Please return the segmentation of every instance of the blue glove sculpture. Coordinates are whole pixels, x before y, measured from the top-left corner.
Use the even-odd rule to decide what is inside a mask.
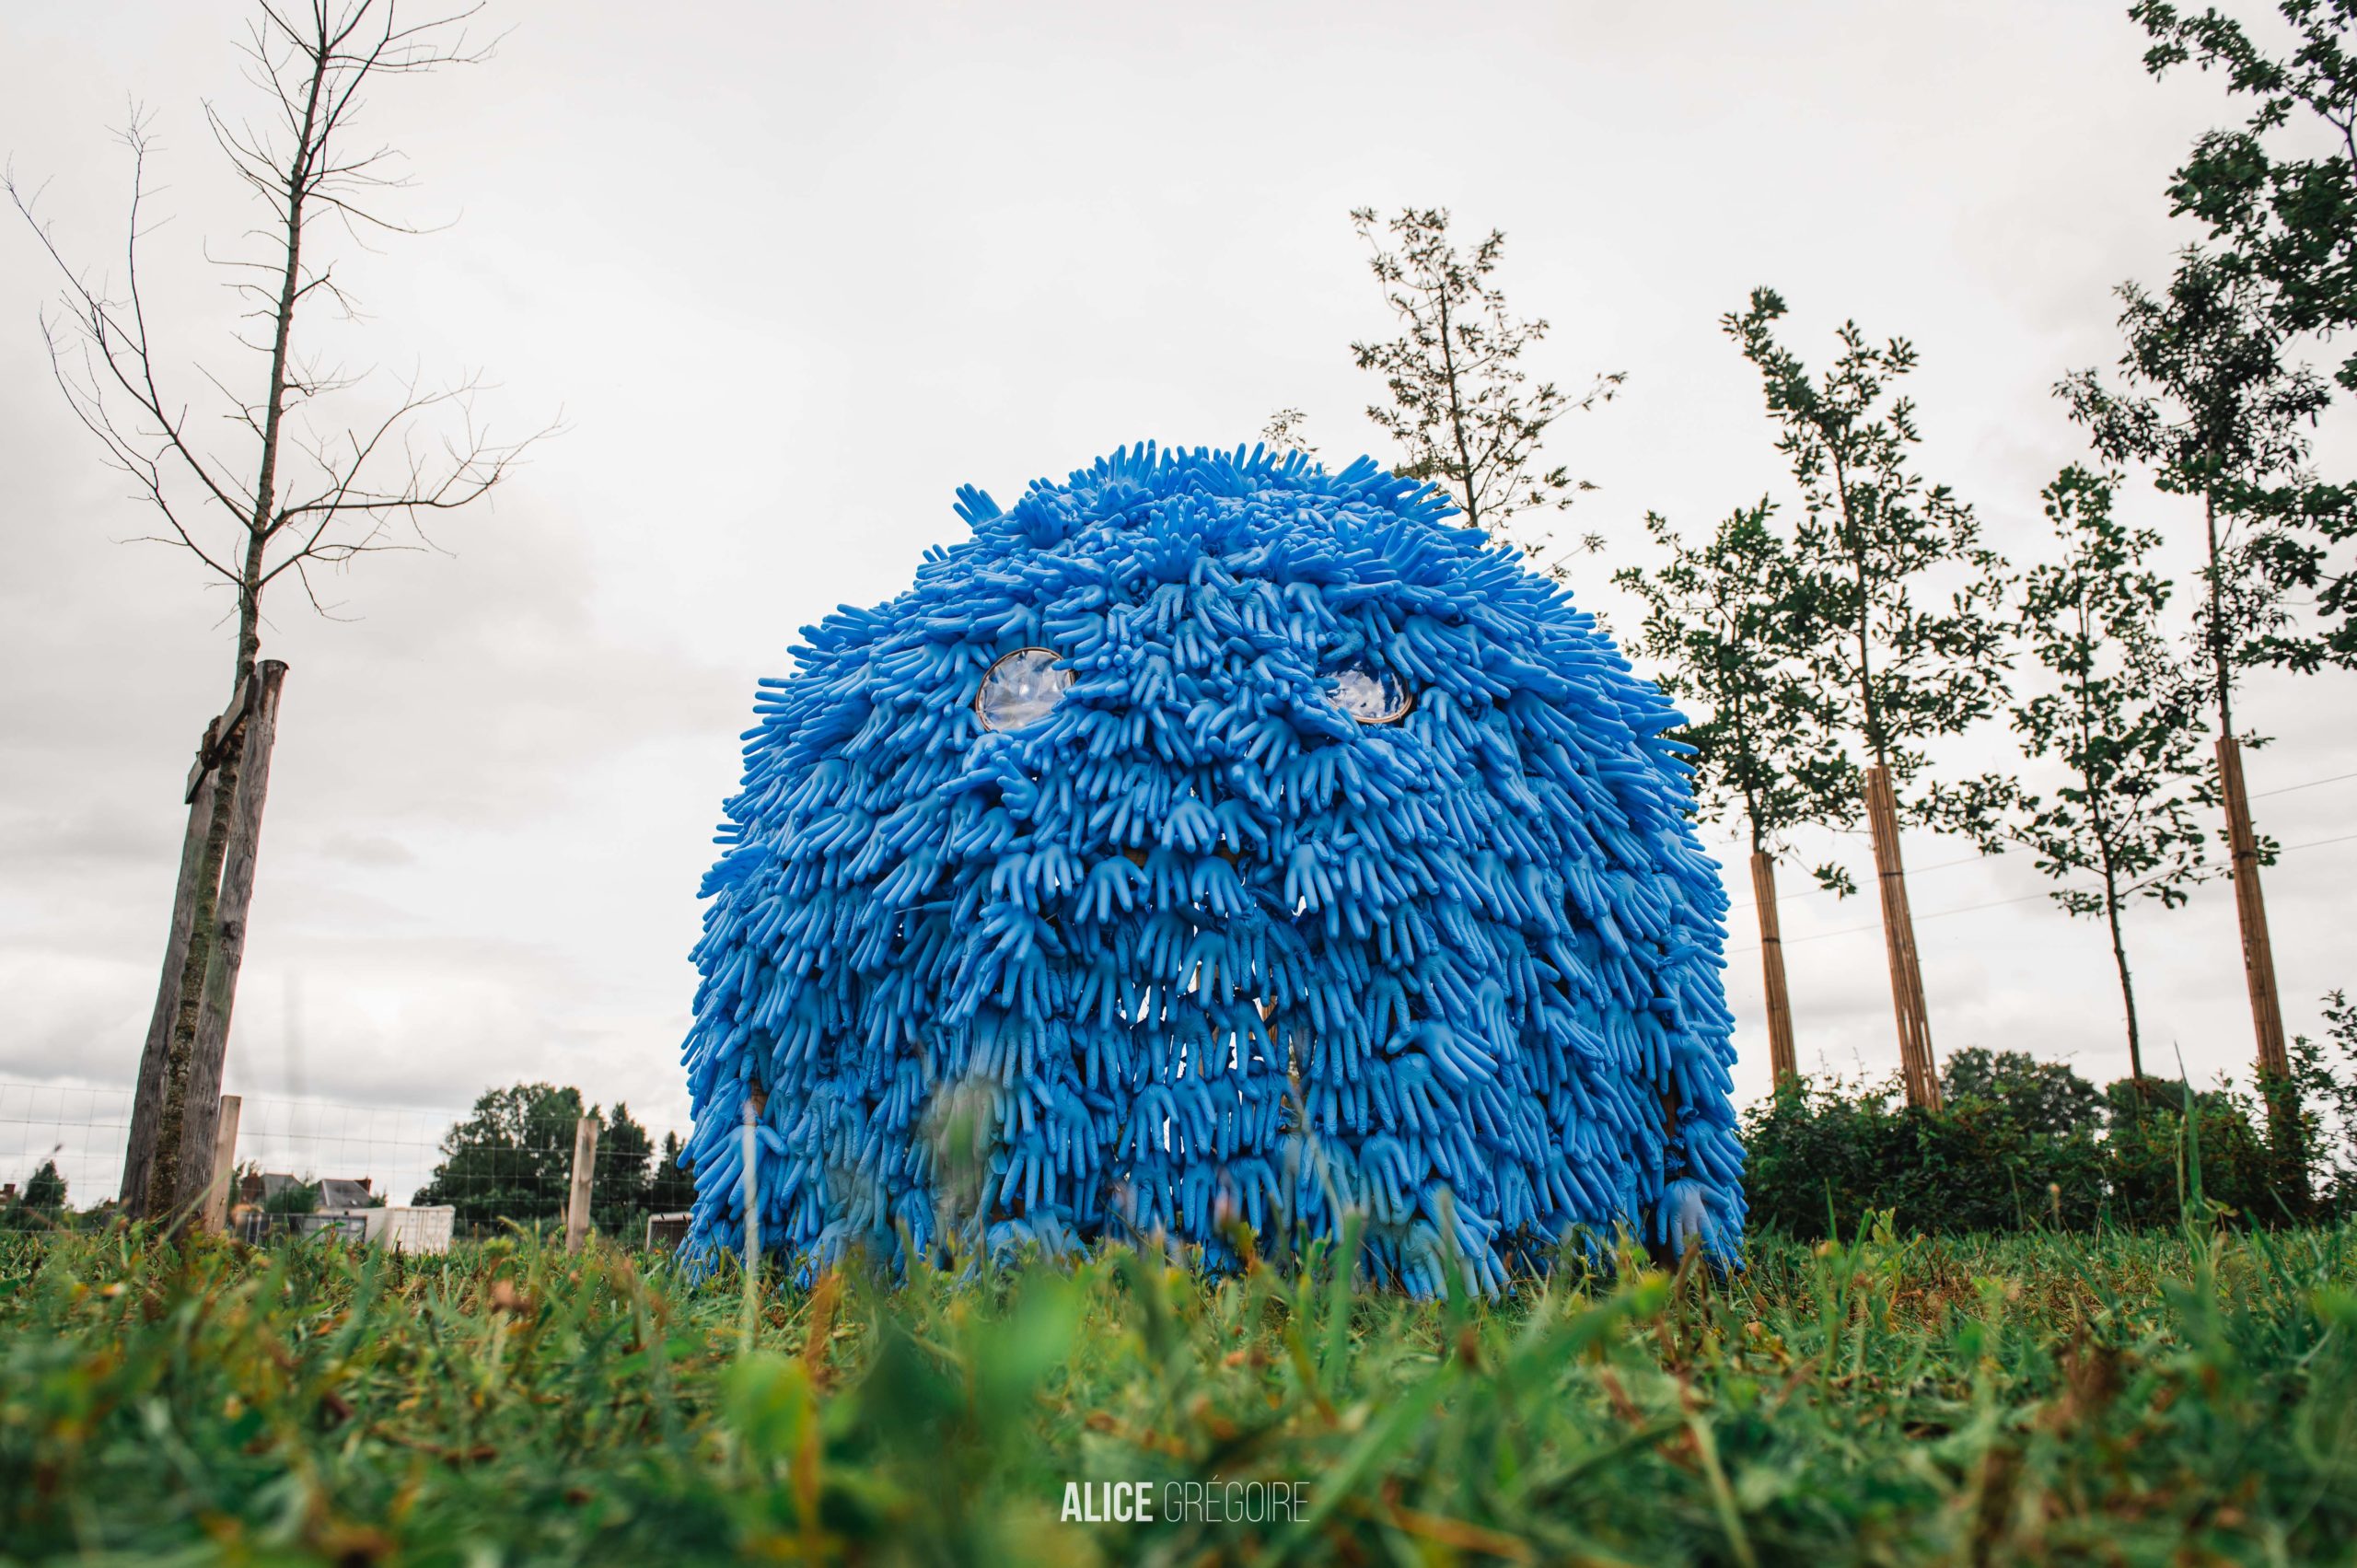
[[[806,633],[790,679],[764,680],[707,895],[695,1023],[684,1048],[695,1114],[693,1256],[739,1246],[745,1202],[758,1202],[763,1247],[807,1269],[858,1249],[881,1260],[1161,1235],[1228,1267],[1242,1221],[1267,1249],[1364,1221],[1364,1263],[1381,1280],[1435,1293],[1452,1266],[1477,1290],[1545,1265],[1574,1225],[1734,1253],[1744,1216],[1722,977],[1725,895],[1689,824],[1677,714],[1562,590],[1477,532],[1449,526],[1446,499],[1364,459],[1334,474],[1295,454],[1159,451],[1149,443],[1028,492],[1008,513],[970,486],[958,494],[970,540],[929,552],[910,591],[874,610],[842,609]],[[755,1169],[744,1169],[742,1121],[756,1108]]]

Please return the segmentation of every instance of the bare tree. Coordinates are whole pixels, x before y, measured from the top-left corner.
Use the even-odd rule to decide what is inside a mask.
[[[205,103],[212,139],[269,216],[231,254],[213,256],[243,307],[235,342],[253,356],[231,371],[166,365],[143,285],[141,244],[154,226],[150,121],[135,108],[122,135],[133,160],[122,277],[109,280],[73,262],[11,172],[6,190],[62,275],[61,308],[41,318],[57,380],[75,413],[159,522],[148,540],[188,552],[209,579],[234,592],[237,632],[229,711],[207,729],[187,794],[192,809],[164,972],[140,1070],[121,1202],[127,1213],[161,1214],[192,1202],[209,1179],[217,1098],[282,665],[261,661],[264,595],[290,575],[316,611],[331,615],[317,574],[383,550],[431,548],[424,520],[483,498],[547,430],[503,442],[472,417],[477,378],[433,388],[412,375],[384,401],[366,371],[351,372],[308,345],[296,330],[324,313],[354,321],[358,306],[322,255],[334,233],[365,249],[373,238],[423,232],[385,209],[386,196],[409,186],[397,151],[359,134],[365,89],[382,80],[483,61],[491,47],[469,35],[479,6],[414,20],[397,0],[259,0],[239,49],[261,105],[253,119]]]

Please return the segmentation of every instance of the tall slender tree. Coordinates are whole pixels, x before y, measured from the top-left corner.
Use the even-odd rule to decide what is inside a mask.
[[[2212,6],[2190,15],[2162,0],[2142,0],[2131,13],[2154,40],[2144,62],[2155,78],[2187,64],[2223,74],[2229,94],[2248,106],[2245,124],[2202,134],[2168,186],[2173,213],[2193,215],[2211,231],[2211,264],[2253,285],[2256,306],[2282,340],[2329,339],[2357,328],[2357,50],[2351,47],[2357,0],[2279,0],[2275,7],[2292,47],[2281,54],[2259,47],[2240,21]],[[2276,574],[2314,602],[2316,615],[2260,637],[2254,650],[2270,662],[2305,673],[2357,661],[2357,483],[2328,483],[2294,470],[2245,484],[2238,509],[2268,520]],[[2344,352],[2336,377],[2342,388],[2357,392],[2357,352]]]
[[[668,1130],[656,1158],[649,1186],[649,1208],[656,1213],[673,1213],[688,1209],[694,1201],[695,1193],[693,1173],[681,1166],[685,1146],[677,1132]]]
[[[2214,713],[2218,772],[2262,1088],[2273,1105],[2288,1082],[2289,1063],[2260,877],[2268,849],[2251,823],[2240,751],[2260,738],[2236,727],[2234,701],[2241,671],[2267,657],[2268,640],[2291,624],[2310,555],[2275,502],[2305,482],[2309,425],[2331,396],[2322,378],[2289,358],[2284,332],[2270,315],[2265,287],[2247,270],[2199,249],[2186,250],[2165,294],[2155,297],[2133,283],[2119,286],[2120,325],[2126,343],[2116,387],[2092,368],[2066,377],[2057,389],[2075,420],[2087,427],[2096,449],[2113,464],[2143,464],[2161,491],[2199,500],[2202,520],[2202,588],[2192,624],[2204,703]],[[2275,1118],[2279,1141],[2296,1132],[2296,1105]]]
[[[1460,253],[1450,236],[1446,209],[1405,209],[1381,225],[1394,249],[1386,249],[1375,208],[1358,208],[1350,215],[1355,229],[1373,250],[1369,266],[1404,331],[1397,340],[1353,343],[1356,366],[1383,377],[1390,401],[1368,407],[1367,414],[1406,454],[1398,473],[1436,484],[1454,497],[1469,526],[1512,541],[1558,576],[1564,575],[1561,557],[1548,554],[1551,534],[1515,528],[1517,514],[1563,511],[1592,484],[1573,479],[1566,465],[1541,469],[1539,455],[1547,433],[1564,413],[1589,410],[1612,399],[1625,374],[1602,373],[1575,396],[1550,380],[1531,384],[1522,358],[1550,330],[1546,319],[1515,319],[1495,278],[1506,237],[1494,228],[1468,253]],[[1585,550],[1600,549],[1601,538],[1591,533],[1578,542]]]
[[[1843,764],[1827,707],[1794,633],[1800,614],[1797,574],[1785,543],[1770,525],[1774,505],[1766,499],[1730,515],[1703,543],[1690,546],[1659,514],[1647,514],[1646,528],[1667,560],[1655,569],[1622,568],[1613,580],[1635,594],[1646,608],[1634,649],[1655,664],[1665,691],[1704,707],[1705,715],[1678,733],[1694,749],[1690,766],[1699,818],[1712,822],[1739,811],[1747,830],[1773,1079],[1781,1091],[1798,1081],[1796,1049],[1778,915],[1774,868],[1794,827],[1818,819],[1824,802],[1837,795]],[[1829,865],[1815,869],[1818,881],[1838,891],[1855,891],[1846,869]]]
[[[230,587],[236,609],[230,691],[253,719],[203,741],[157,998],[138,1071],[121,1201],[132,1215],[190,1207],[209,1180],[222,1073],[274,719],[275,679],[257,680],[267,590],[288,579],[324,614],[318,574],[382,550],[423,547],[423,520],[478,501],[504,479],[532,440],[496,442],[472,417],[473,381],[436,389],[412,379],[385,399],[322,354],[305,329],[324,314],[355,319],[355,302],[331,255],[332,238],[415,233],[386,203],[407,183],[393,148],[360,138],[366,91],[393,79],[479,61],[489,52],[466,31],[477,6],[416,17],[400,0],[256,0],[242,50],[261,99],[257,117],[206,104],[214,142],[266,215],[215,260],[245,312],[232,337],[251,356],[244,370],[169,365],[144,282],[143,248],[154,227],[147,122],[135,113],[124,135],[133,164],[122,273],[110,285],[73,262],[13,179],[5,187],[63,277],[62,309],[42,320],[58,381],[75,413],[157,518],[153,540],[186,552],[209,580]]]
[[[2350,41],[2357,21],[2357,0],[2279,0],[2275,7],[2293,46],[2281,56],[2259,47],[2240,21],[2213,6],[2190,14],[2164,0],[2141,0],[2130,13],[2154,41],[2143,60],[2156,79],[2185,64],[2223,73],[2229,95],[2248,100],[2248,116],[2241,127],[2206,132],[2174,175],[2168,192],[2175,213],[2193,215],[2209,227],[2212,240],[2267,285],[2269,315],[2286,332],[2330,332],[2357,327],[2357,52]],[[2336,378],[2357,391],[2357,351],[2345,355]]]
[[[1865,766],[1845,765],[1831,783],[1828,814],[1847,821],[1865,814],[1873,833],[1904,1082],[1912,1104],[1936,1108],[1942,1098],[1900,852],[1899,822],[1936,820],[1935,802],[1908,788],[1926,764],[1922,742],[1959,732],[1992,712],[2004,694],[2007,662],[1998,615],[2005,589],[2004,561],[1982,541],[1973,511],[1945,485],[1931,485],[1910,465],[1921,437],[1910,400],[1892,392],[1892,385],[1917,366],[1917,352],[1902,338],[1872,344],[1853,321],[1839,329],[1840,354],[1819,380],[1773,333],[1788,307],[1776,292],[1762,287],[1721,324],[1762,377],[1768,411],[1804,501],[1792,545],[1800,636],[1838,730],[1859,747]],[[1935,573],[1954,584],[1944,595],[1925,579]]]
[[[2193,808],[2211,798],[2200,752],[2200,687],[2186,678],[2163,622],[2172,587],[2145,560],[2162,540],[2154,530],[2131,528],[2114,517],[2115,478],[2073,465],[2041,493],[2061,547],[2059,558],[2026,573],[2014,628],[2054,686],[2011,705],[2010,717],[2028,756],[2059,763],[2064,780],[2047,794],[2033,793],[2009,773],[1971,781],[1954,792],[1957,819],[1991,853],[2012,843],[2026,847],[2047,877],[2083,885],[2057,887],[2049,895],[2072,915],[2105,921],[2122,999],[2132,1077],[2144,1082],[2140,1023],[2123,924],[2123,912],[2139,899],[2180,907],[2202,872],[2204,842]]]
[[[625,1103],[618,1101],[611,1114],[605,1118],[597,1150],[591,1197],[592,1219],[598,1227],[610,1237],[634,1240],[636,1224],[646,1211],[650,1191],[650,1163],[652,1146],[647,1130],[632,1117]]]
[[[536,1083],[483,1091],[469,1117],[450,1127],[440,1143],[441,1160],[412,1201],[419,1204],[455,1206],[459,1222],[470,1227],[494,1225],[505,1219],[525,1224],[559,1220],[565,1212],[577,1123],[583,1113],[583,1099],[577,1088]]]

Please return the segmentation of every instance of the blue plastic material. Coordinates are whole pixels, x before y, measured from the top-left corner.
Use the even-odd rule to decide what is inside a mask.
[[[790,679],[763,680],[695,958],[702,977],[685,1054],[695,1112],[693,1257],[739,1247],[747,1191],[758,1193],[764,1248],[807,1269],[857,1250],[899,1266],[907,1244],[932,1257],[1162,1235],[1229,1266],[1240,1220],[1267,1246],[1337,1233],[1342,1210],[1364,1215],[1367,1267],[1411,1291],[1440,1291],[1451,1259],[1481,1291],[1547,1261],[1574,1225],[1672,1240],[1692,1230],[1717,1257],[1734,1256],[1744,1216],[1722,976],[1725,894],[1691,829],[1678,715],[1559,587],[1463,528],[1441,495],[1363,459],[1334,474],[1295,454],[1159,450],[1148,443],[1028,493],[1007,513],[970,486],[958,498],[971,540],[929,552],[909,592],[807,628]],[[1023,647],[1052,649],[1074,677],[1043,718],[986,732],[974,705],[991,664]],[[1339,670],[1404,686],[1412,706],[1396,724],[1357,724],[1338,704]],[[747,1098],[760,1104],[753,1179],[740,1167]]]

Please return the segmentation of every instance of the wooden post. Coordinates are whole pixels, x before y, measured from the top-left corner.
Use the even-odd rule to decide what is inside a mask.
[[[1750,865],[1760,941],[1773,1084],[1780,1090],[1798,1080],[1796,1055],[1777,908],[1773,857],[1764,852],[1754,852]]]
[[[1865,770],[1865,797],[1875,857],[1903,1079],[1910,1106],[1937,1110],[1942,1103],[1916,944],[1906,890],[1895,794],[1887,767],[1876,765]]]
[[[590,1225],[590,1203],[599,1124],[596,1116],[583,1116],[577,1122],[565,1226],[565,1245],[568,1252],[577,1253],[582,1248]]]
[[[2297,1088],[2292,1081],[2260,875],[2257,836],[2251,821],[2237,739],[2223,735],[2215,744],[2228,822],[2233,884],[2257,1045],[2257,1085],[2268,1116],[2270,1145],[2281,1173],[2284,1192],[2295,1212],[2305,1212],[2309,1197],[2308,1159]]]
[[[209,725],[184,788],[184,804],[210,803],[204,814],[192,819],[191,831],[203,822],[201,858],[195,869],[189,930],[178,967],[168,971],[158,989],[171,993],[168,1008],[160,995],[158,1010],[165,1016],[166,1043],[163,1081],[151,1133],[134,1120],[132,1135],[145,1141],[127,1148],[126,1165],[146,1171],[138,1213],[161,1221],[197,1196],[181,1192],[180,1182],[187,1073],[197,1033],[202,993],[215,931],[217,897],[233,811],[238,746],[255,684],[250,676],[240,680],[226,709]]]
[[[288,666],[270,659],[258,667],[238,755],[238,774],[211,941],[198,1010],[196,1034],[187,1063],[175,1207],[198,1201],[211,1177],[226,1042],[256,872],[260,830],[266,799],[278,704]]]
[[[173,1028],[179,1016],[182,975],[198,912],[208,834],[215,806],[215,774],[210,764],[216,738],[216,721],[208,723],[198,751],[199,776],[187,796],[190,809],[159,988],[141,1055],[118,1203],[125,1218],[137,1218],[146,1212],[157,1141],[170,1080],[169,1064]]]
[[[2237,741],[2231,737],[2220,737],[2216,748],[2228,824],[2233,884],[2258,1050],[2257,1067],[2261,1078],[2288,1076],[2289,1064],[2261,883],[2256,835],[2252,825]]]
[[[213,1171],[201,1214],[202,1227],[218,1232],[225,1227],[235,1175],[235,1152],[241,1110],[241,1096],[220,1096]]]

